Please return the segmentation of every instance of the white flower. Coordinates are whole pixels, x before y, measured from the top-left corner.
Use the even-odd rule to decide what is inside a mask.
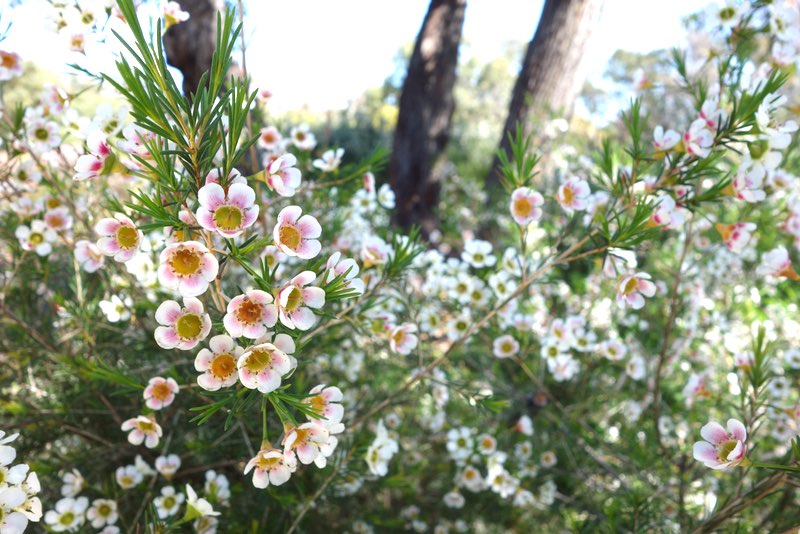
[[[344,149],[340,148],[335,150],[331,149],[324,152],[321,158],[315,159],[313,162],[313,166],[325,172],[331,172],[337,169],[341,163],[341,159],[344,153]]]
[[[61,493],[63,497],[74,497],[78,495],[85,485],[85,481],[81,474],[76,468],[71,471],[64,474],[62,478],[62,482]]]
[[[158,472],[168,480],[171,480],[172,476],[177,472],[181,465],[180,457],[175,454],[170,454],[166,456],[162,455],[155,459],[155,467]]]
[[[197,494],[188,483],[186,486],[186,492],[188,499],[186,517],[192,519],[207,516],[217,516],[221,514],[213,510],[212,506],[205,498],[198,498]]]
[[[488,241],[480,240],[467,240],[464,245],[464,250],[461,255],[462,260],[468,263],[475,268],[490,267],[494,266],[496,262],[496,258],[492,253],[492,245]]]
[[[109,300],[102,300],[99,302],[99,306],[109,322],[127,321],[131,317],[130,310],[134,304],[130,297],[126,296],[121,297],[113,294]]]
[[[44,515],[44,519],[52,531],[56,532],[73,531],[78,529],[85,521],[85,513],[90,503],[86,497],[80,497],[76,499],[70,498],[63,498],[58,501],[55,506],[55,510],[50,510]]]
[[[86,513],[86,518],[90,521],[93,528],[100,528],[106,525],[113,525],[118,519],[117,504],[114,500],[106,499],[97,499],[93,501],[91,506]]]
[[[130,489],[138,485],[143,479],[142,473],[133,465],[116,468],[115,477],[117,482],[122,489]]]
[[[159,518],[165,519],[176,514],[185,499],[183,493],[176,493],[174,487],[170,486],[166,486],[161,489],[161,495],[157,496],[153,501]]]

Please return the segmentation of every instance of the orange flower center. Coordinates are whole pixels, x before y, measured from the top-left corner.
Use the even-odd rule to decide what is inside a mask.
[[[514,200],[513,206],[514,212],[520,216],[525,217],[530,216],[533,210],[533,206],[529,199],[522,197]]]
[[[241,322],[249,325],[256,324],[261,319],[263,311],[262,305],[247,298],[245,298],[238,308],[235,313],[236,318]]]
[[[211,374],[218,378],[224,379],[229,377],[236,371],[236,362],[233,356],[227,352],[216,356],[210,363],[210,369]]]
[[[155,384],[152,390],[152,394],[155,399],[162,401],[164,401],[168,399],[172,393],[172,391],[169,386],[166,382]]]
[[[180,248],[173,253],[169,263],[174,272],[180,275],[189,276],[197,273],[200,268],[200,264],[201,254],[193,250],[186,248]]]

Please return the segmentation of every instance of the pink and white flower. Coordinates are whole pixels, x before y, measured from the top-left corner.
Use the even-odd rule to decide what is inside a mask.
[[[378,236],[371,236],[364,240],[360,253],[364,268],[367,269],[374,265],[382,265],[388,261],[389,256],[392,252],[392,247]]]
[[[402,355],[408,355],[418,346],[418,338],[415,334],[417,331],[417,326],[410,323],[405,323],[392,328],[389,334],[389,344],[392,351]]]
[[[542,195],[533,189],[526,187],[519,187],[512,192],[509,209],[512,216],[516,223],[522,226],[526,226],[532,222],[540,219],[543,213],[540,207],[544,204],[544,199]]]
[[[278,216],[278,222],[274,228],[273,233],[274,242],[278,249],[289,256],[294,256],[304,259],[311,259],[317,256],[322,248],[318,239],[321,234],[321,227],[318,221],[311,215],[302,215],[302,209],[298,206],[289,206],[281,210]]]
[[[13,52],[9,52],[0,50],[0,81],[6,81],[21,75],[23,71],[21,59],[19,55]]]
[[[52,243],[56,241],[58,237],[55,231],[47,227],[46,222],[39,220],[35,220],[31,222],[31,226],[21,225],[16,228],[15,234],[23,250],[28,251],[33,251],[38,255],[43,257],[49,255],[52,251]]]
[[[73,222],[72,217],[69,212],[69,209],[65,206],[59,206],[48,210],[45,214],[43,218],[48,227],[57,232],[64,232],[72,228]]]
[[[258,141],[258,145],[268,151],[272,151],[280,147],[283,138],[278,129],[274,126],[269,126],[261,129]]]
[[[341,159],[344,153],[344,149],[339,148],[334,150],[332,149],[327,150],[322,154],[321,158],[315,159],[313,162],[313,166],[325,172],[331,172],[337,169],[341,163]]]
[[[181,460],[179,456],[175,454],[170,454],[168,455],[164,455],[157,457],[154,464],[157,471],[168,480],[172,479],[173,475],[177,472],[181,465]]]
[[[237,381],[238,377],[237,361],[244,352],[243,348],[237,345],[233,339],[226,335],[216,335],[209,340],[209,349],[203,348],[198,354],[194,363],[195,369],[202,374],[197,379],[197,383],[204,389],[208,391],[216,391],[223,387],[229,387]]]
[[[87,137],[86,141],[89,153],[79,157],[74,167],[77,172],[73,177],[73,180],[80,181],[93,178],[103,173],[104,169],[108,160],[112,153],[104,132],[100,130],[93,130]]]
[[[310,126],[304,123],[292,128],[290,135],[292,143],[300,150],[313,150],[317,143],[316,137],[312,131],[311,133]]]
[[[90,273],[96,272],[104,263],[104,256],[99,248],[93,243],[87,240],[80,240],[75,243],[74,256],[78,263],[85,272]]]
[[[299,459],[302,464],[309,464],[315,461],[321,453],[321,447],[328,442],[330,435],[329,430],[322,424],[315,421],[311,421],[300,425],[296,427],[287,429],[283,442],[285,455]]]
[[[157,344],[161,347],[167,349],[191,350],[209,334],[212,325],[210,317],[204,310],[203,304],[199,299],[192,297],[184,297],[182,306],[176,301],[170,300],[163,302],[156,311],[155,316],[156,321],[162,326],[157,327],[154,334]]]
[[[154,377],[148,381],[148,384],[144,391],[143,395],[147,407],[154,410],[160,410],[170,405],[174,400],[179,391],[179,387],[176,381],[172,378]]]
[[[704,158],[708,156],[712,145],[714,137],[711,131],[707,127],[706,121],[702,119],[697,119],[691,124],[689,129],[684,133],[683,138],[684,147],[688,153],[699,158]]]
[[[292,455],[285,455],[281,450],[269,448],[260,450],[247,464],[244,470],[245,476],[253,469],[253,485],[257,488],[266,488],[271,484],[275,486],[279,486],[288,481],[292,473],[296,470],[297,464],[295,457]]]
[[[201,243],[196,240],[169,244],[161,253],[159,257],[158,279],[161,284],[168,289],[175,290],[185,297],[195,297],[204,293],[208,288],[209,283],[215,279],[218,273],[219,266],[216,257]]]
[[[129,432],[128,437],[128,441],[134,445],[141,445],[143,442],[147,448],[156,448],[163,433],[161,426],[152,418],[142,415],[138,416],[124,421],[121,426],[121,431]]]
[[[665,131],[662,126],[658,125],[654,130],[653,135],[653,145],[656,152],[665,152],[671,149],[680,141],[681,137],[679,133],[673,130],[669,129]]]
[[[298,163],[296,157],[292,154],[287,153],[271,162],[265,172],[266,182],[268,187],[280,195],[286,197],[290,197],[295,194],[301,183],[301,171],[294,166]]]
[[[588,201],[590,194],[590,189],[587,182],[578,177],[573,176],[560,185],[557,194],[557,200],[564,210],[570,214],[575,210],[584,210],[588,205]]]
[[[716,224],[715,227],[721,236],[727,248],[737,254],[741,253],[752,237],[752,233],[756,228],[756,224],[752,223],[737,223],[733,224]]]
[[[782,246],[780,246],[766,253],[762,257],[762,262],[757,269],[757,274],[760,276],[784,277],[793,280],[800,280],[800,276],[795,270],[786,248]]]
[[[272,343],[261,343],[250,347],[240,356],[237,364],[239,379],[244,386],[250,389],[257,389],[262,393],[268,393],[280,388],[282,377],[292,372],[296,365],[296,360],[285,353]]]
[[[112,218],[102,218],[95,226],[95,231],[100,237],[96,244],[102,253],[108,256],[113,256],[114,261],[125,262],[134,257],[140,248],[143,237],[143,233],[139,231],[131,219],[122,214],[118,213]]]
[[[493,353],[496,358],[507,358],[515,356],[519,352],[520,346],[514,337],[510,335],[502,335],[494,340],[493,345]]]
[[[187,21],[190,17],[190,13],[181,9],[181,5],[175,1],[169,1],[163,6],[164,28],[165,31],[172,26]]]
[[[705,441],[694,442],[693,455],[695,459],[703,462],[707,467],[717,470],[729,470],[738,465],[745,465],[749,464],[746,458],[747,448],[745,444],[747,434],[744,425],[738,420],[732,418],[727,421],[727,430],[718,423],[712,421],[701,428],[701,436]]]
[[[316,321],[316,317],[312,310],[321,308],[325,303],[325,292],[322,288],[314,287],[306,287],[316,279],[316,274],[312,271],[305,271],[292,278],[289,283],[279,290],[277,297],[278,316],[282,324],[290,329],[307,330],[313,326]]]
[[[265,335],[267,328],[274,326],[277,321],[278,313],[272,297],[269,293],[254,289],[235,297],[227,304],[227,312],[222,321],[227,331],[233,338],[244,337],[251,339],[257,339]]]
[[[654,297],[656,290],[656,285],[652,282],[649,274],[642,272],[633,273],[621,277],[617,286],[617,296],[616,298],[618,306],[623,309],[630,307],[636,310],[641,309],[645,303],[645,297]]]
[[[680,208],[678,208],[674,199],[670,195],[662,194],[658,196],[655,208],[650,220],[655,226],[664,226],[672,228],[679,227],[685,220]]]
[[[365,287],[363,280],[356,278],[359,273],[359,268],[355,260],[351,258],[341,259],[341,253],[337,251],[328,260],[326,264],[325,283],[329,283],[337,277],[343,275],[344,288],[345,287],[360,295],[364,293]]]
[[[317,419],[309,415],[307,418],[311,421],[318,421],[329,426],[341,422],[344,412],[344,408],[340,403],[344,396],[338,387],[332,386],[318,385],[311,389],[307,398],[303,399],[303,402],[310,405],[315,411],[326,419]]]
[[[195,215],[198,222],[205,229],[219,233],[221,236],[231,238],[239,235],[247,228],[253,225],[259,215],[259,206],[255,204],[255,191],[245,183],[233,183],[228,186],[227,190],[217,183],[211,183],[204,185],[198,192],[198,198],[200,205]]]
[[[731,189],[735,197],[750,203],[760,202],[766,198],[766,194],[763,188],[763,176],[753,172],[749,169],[742,165],[731,182]]]

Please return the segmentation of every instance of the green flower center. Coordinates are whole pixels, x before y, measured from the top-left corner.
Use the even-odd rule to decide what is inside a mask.
[[[222,230],[231,231],[237,230],[241,227],[243,219],[242,211],[237,206],[221,206],[215,210],[213,217],[216,225]]]
[[[284,307],[286,311],[291,312],[297,309],[303,303],[302,297],[302,293],[300,289],[295,286],[291,291]]]
[[[112,511],[110,506],[106,504],[101,504],[97,509],[97,513],[102,517],[106,517],[110,515]]]
[[[725,442],[718,448],[719,454],[721,460],[727,460],[729,455],[735,448],[738,442],[734,440],[730,440]]]
[[[174,508],[176,501],[175,497],[170,495],[165,497],[162,502],[164,508],[169,509],[170,509]]]
[[[32,244],[37,245],[41,244],[44,240],[44,236],[40,233],[34,233],[30,234],[29,239]]]
[[[34,131],[34,135],[37,139],[41,141],[45,141],[49,139],[50,135],[48,130],[46,128],[40,127]]]
[[[75,518],[75,514],[71,512],[65,512],[59,519],[59,523],[63,525],[68,526],[72,524],[74,522]]]
[[[201,317],[195,314],[186,314],[179,318],[176,323],[176,330],[179,336],[184,339],[194,339],[202,332],[202,321]]]
[[[271,351],[264,349],[255,349],[249,355],[245,363],[245,368],[253,373],[257,373],[271,366],[272,356]]]

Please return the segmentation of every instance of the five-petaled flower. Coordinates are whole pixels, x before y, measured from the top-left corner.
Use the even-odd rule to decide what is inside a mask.
[[[217,183],[212,182],[202,186],[198,192],[198,199],[200,206],[195,215],[198,222],[205,229],[219,233],[221,236],[229,238],[235,237],[254,224],[258,217],[259,207],[255,202],[255,191],[245,183],[232,183],[228,185],[227,190]]]
[[[153,377],[148,382],[143,394],[147,407],[154,410],[160,410],[170,405],[174,400],[175,396],[179,391],[179,387],[177,383],[173,378]]]
[[[748,465],[750,461],[746,459],[747,448],[745,444],[747,434],[745,426],[738,420],[732,418],[727,421],[727,430],[718,423],[712,421],[701,428],[701,436],[705,441],[694,442],[693,455],[695,459],[703,462],[707,467],[717,470],[729,470],[738,465]]]
[[[227,312],[223,319],[224,326],[232,338],[245,337],[251,339],[257,339],[265,335],[267,328],[274,326],[277,321],[278,313],[271,294],[261,290],[254,289],[233,298],[227,305]]]
[[[122,431],[128,432],[128,441],[134,445],[141,445],[143,442],[147,448],[155,448],[158,444],[163,432],[161,427],[153,418],[143,415],[138,416],[124,421],[121,426]]]
[[[209,342],[209,348],[201,349],[196,358],[194,364],[196,371],[203,373],[197,377],[198,384],[207,391],[216,391],[223,387],[228,387],[234,384],[238,379],[237,368],[237,362],[240,356],[244,353],[244,349],[236,344],[232,338],[226,335],[218,335],[211,338]]]
[[[273,231],[274,242],[280,251],[290,256],[294,256],[304,259],[311,259],[317,256],[322,248],[318,239],[321,234],[321,227],[318,221],[311,215],[302,215],[302,209],[298,206],[288,206],[281,210],[278,216],[278,221]]]
[[[652,282],[649,274],[642,272],[625,275],[620,278],[617,287],[617,295],[616,300],[620,308],[630,307],[636,310],[641,309],[645,303],[645,297],[651,297],[655,295],[656,289],[656,285]]]
[[[289,329],[307,330],[312,327],[317,319],[310,308],[319,309],[325,304],[325,291],[321,288],[308,286],[317,277],[313,271],[305,271],[292,278],[289,283],[279,290],[277,298],[278,315],[281,323]]]
[[[95,231],[100,237],[97,242],[98,247],[102,253],[108,256],[112,256],[115,261],[122,262],[126,262],[135,256],[139,249],[143,238],[142,232],[138,229],[131,219],[124,215],[119,213],[114,215],[114,218],[102,218],[95,226]]]
[[[159,257],[158,279],[161,284],[168,289],[175,290],[185,297],[195,297],[204,293],[208,289],[209,283],[215,279],[218,273],[219,267],[218,261],[214,256],[202,243],[195,241],[187,241],[169,244],[161,253]]]
[[[277,486],[282,484],[289,480],[292,473],[296,470],[297,464],[296,460],[293,455],[285,455],[282,450],[271,448],[266,448],[260,450],[247,464],[244,470],[244,474],[248,474],[253,469],[253,485],[257,488],[266,488],[271,484]]]
[[[202,303],[199,299],[192,297],[184,297],[182,306],[176,301],[170,300],[163,302],[156,311],[155,316],[156,320],[161,326],[157,327],[154,334],[157,344],[161,347],[167,349],[191,350],[209,334],[212,325],[210,317],[205,311]]]

